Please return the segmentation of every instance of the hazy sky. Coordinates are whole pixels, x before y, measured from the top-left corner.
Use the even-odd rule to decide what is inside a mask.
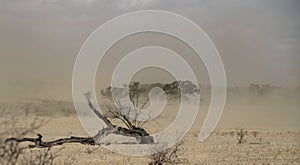
[[[41,0],[0,0],[0,92],[0,99],[7,98],[32,98],[37,97],[61,99],[71,98],[72,70],[78,51],[85,40],[96,28],[112,18],[128,12],[146,9],[164,10],[177,13],[190,19],[203,28],[213,41],[219,51],[223,61],[227,76],[228,84],[232,86],[239,85],[247,85],[251,83],[266,83],[284,86],[296,86],[300,84],[300,0],[221,0],[217,1],[213,0],[120,0]]]

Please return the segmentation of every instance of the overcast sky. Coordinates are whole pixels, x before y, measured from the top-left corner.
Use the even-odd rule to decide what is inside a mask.
[[[80,47],[88,36],[99,26],[113,18],[128,12],[147,9],[163,10],[177,13],[186,17],[198,24],[209,36],[216,46],[223,60],[229,86],[244,85],[251,83],[265,83],[283,86],[296,86],[300,84],[300,0],[292,0],[213,0],[120,0],[31,0],[0,0],[0,92],[0,98],[32,98],[37,97],[61,99],[71,98],[71,82],[73,66]]]

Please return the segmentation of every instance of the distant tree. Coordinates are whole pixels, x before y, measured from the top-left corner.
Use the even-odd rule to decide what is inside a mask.
[[[129,95],[131,100],[136,100],[138,105],[139,104],[140,98],[146,99],[148,98],[148,94],[152,88],[157,87],[159,87],[163,89],[168,97],[168,99],[175,100],[180,98],[181,94],[186,95],[195,95],[200,93],[200,89],[194,84],[190,81],[173,81],[173,82],[165,84],[158,83],[146,84],[141,84],[138,82],[133,82],[129,84]],[[114,94],[119,95],[114,97],[116,97],[121,98],[126,96],[126,92],[124,94],[125,88],[107,87],[106,89],[102,90],[101,91],[101,95],[107,98],[112,99],[112,92],[110,91],[114,90]],[[138,99],[136,95],[138,93],[139,97]]]
[[[257,84],[250,84],[249,86],[249,90],[253,97],[254,95],[254,97],[261,96],[267,96],[271,94],[274,90],[278,88],[278,87],[267,84],[261,84],[263,85]]]

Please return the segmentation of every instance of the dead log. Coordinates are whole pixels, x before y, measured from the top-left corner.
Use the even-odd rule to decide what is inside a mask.
[[[63,138],[52,141],[50,141],[46,142],[42,140],[42,136],[43,137],[41,134],[37,134],[38,137],[36,138],[9,138],[4,141],[7,143],[11,141],[14,141],[19,143],[24,142],[32,142],[35,144],[30,144],[29,147],[32,148],[36,148],[34,147],[41,148],[47,148],[55,146],[64,144],[65,143],[78,143],[90,145],[95,145],[95,142],[93,138],[89,137],[76,137],[72,136],[68,138]]]

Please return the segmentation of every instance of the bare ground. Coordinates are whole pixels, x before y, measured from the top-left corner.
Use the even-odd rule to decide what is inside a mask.
[[[208,139],[202,142],[198,141],[198,136],[205,112],[199,114],[195,124],[183,139],[184,144],[181,147],[182,156],[188,160],[190,164],[300,164],[300,129],[274,128],[252,128],[248,125],[244,127],[245,135],[242,144],[238,144],[237,135],[237,129],[243,128],[234,126],[230,124],[225,127],[220,127],[216,129]],[[57,159],[55,160],[57,164],[141,164],[148,164],[150,158],[146,157],[133,157],[121,155],[108,150],[101,146],[94,146],[78,144],[65,144],[61,146],[54,146],[51,150],[58,153]],[[52,140],[64,137],[75,136],[89,136],[82,127],[79,120],[72,110],[66,110],[63,114],[71,112],[69,115],[55,115],[47,113],[45,114],[32,113],[25,117],[19,123],[16,127],[21,127],[32,121],[38,114],[39,118],[45,119],[46,123],[36,131],[44,136],[44,141]],[[146,129],[153,133],[160,131],[165,126],[169,124],[172,118],[168,111],[161,115],[157,121],[146,125]],[[27,148],[25,152],[29,153],[33,151],[39,152],[43,150],[38,148],[31,149]],[[8,129],[12,126],[8,124],[2,124],[0,130]],[[25,136],[36,137],[35,132]],[[10,135],[2,135],[2,139],[10,137]],[[225,120],[228,120],[225,113]],[[30,143],[25,143],[24,146]],[[170,109],[175,109],[171,107]]]

